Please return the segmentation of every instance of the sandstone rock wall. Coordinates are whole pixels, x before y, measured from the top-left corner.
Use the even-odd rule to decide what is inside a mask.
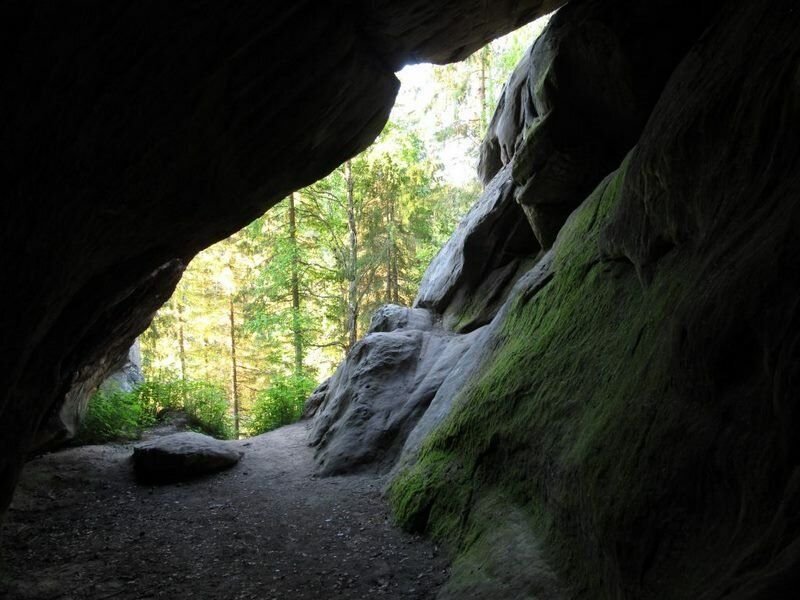
[[[138,338],[127,351],[122,350],[114,362],[110,354],[101,358],[100,362],[89,366],[86,373],[76,378],[76,382],[67,394],[58,412],[51,415],[39,428],[30,447],[31,453],[54,448],[73,438],[78,432],[85,415],[89,401],[98,390],[107,392],[116,391],[130,392],[143,381],[141,351]]]
[[[646,11],[639,11],[633,2],[610,3],[594,0],[561,8],[521,61],[505,87],[482,148],[479,173],[486,184],[485,190],[424,274],[414,306],[436,324],[435,333],[416,334],[416,327],[398,323],[392,336],[367,336],[348,356],[327,395],[322,398],[312,442],[321,448],[319,455],[325,473],[331,470],[330,446],[340,455],[333,472],[369,465],[384,468],[394,463],[398,448],[405,448],[403,456],[413,456],[427,433],[444,418],[459,390],[487,359],[487,346],[498,328],[497,314],[514,300],[514,287],[521,279],[540,281],[550,277],[551,258],[542,259],[569,214],[620,161],[637,139],[669,75],[707,21],[713,3],[706,3],[688,17],[680,11],[687,3],[664,0],[651,3]],[[406,377],[433,369],[440,372],[423,402],[418,399]],[[358,399],[359,422],[332,409],[355,394]],[[373,373],[368,393],[348,389],[364,369]],[[430,338],[447,340],[447,350],[435,348],[436,365],[425,356]],[[393,432],[391,452],[380,430],[389,427]],[[393,364],[388,349],[405,348]],[[383,413],[382,419],[365,418],[364,411]],[[405,443],[420,418],[424,425]],[[457,334],[476,333],[463,341]],[[387,422],[402,419],[403,428]]]
[[[351,349],[345,361],[327,383],[321,400],[314,394],[309,403],[320,403],[313,420],[309,440],[315,448],[321,474],[334,474],[364,469],[387,470],[393,466],[406,445],[409,436],[424,416],[430,421],[436,413],[440,388],[451,386],[463,367],[473,363],[463,360],[471,347],[479,347],[484,335],[483,328],[461,336],[444,329],[430,310],[418,308],[411,309],[388,304],[378,311],[366,336]]]
[[[529,598],[758,600],[793,598],[800,587],[798,396],[800,389],[800,237],[800,84],[800,13],[792,1],[752,2],[696,3],[582,2],[562,9],[509,83],[482,153],[489,194],[507,173],[542,248],[553,247],[528,274],[502,280],[503,299],[469,335],[475,336],[407,435],[403,450],[390,454],[396,468],[388,494],[400,523],[448,543],[458,554],[443,598]],[[418,302],[442,320],[460,288],[469,288],[470,263],[454,241],[429,271]],[[395,405],[403,387],[383,379]],[[483,256],[474,269],[481,273],[488,261]]]

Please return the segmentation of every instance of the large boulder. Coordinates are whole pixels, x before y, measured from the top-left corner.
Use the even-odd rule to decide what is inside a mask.
[[[139,444],[133,449],[132,462],[135,475],[141,480],[147,482],[168,483],[181,481],[212,473],[232,467],[239,462],[244,453],[231,446],[231,442],[222,441],[196,432],[182,432],[155,438]]]
[[[366,469],[387,471],[399,457],[409,435],[429,408],[443,382],[451,376],[468,349],[480,337],[480,330],[467,335],[452,334],[435,324],[429,311],[388,305],[378,310],[372,321],[372,330],[353,347],[330,381],[312,424],[308,439],[315,448],[320,474],[333,474]]]

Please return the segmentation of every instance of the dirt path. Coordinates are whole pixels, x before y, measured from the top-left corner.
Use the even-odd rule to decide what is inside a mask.
[[[403,533],[392,526],[380,492],[382,481],[372,475],[323,478],[313,477],[312,451],[305,444],[305,424],[301,423],[238,443],[247,454],[234,469],[196,482],[156,487],[136,485],[128,462],[131,445],[88,446],[46,455],[29,463],[0,534],[0,598],[34,600],[80,600],[164,598],[220,599],[413,598],[432,598],[446,577],[446,562],[430,542]]]

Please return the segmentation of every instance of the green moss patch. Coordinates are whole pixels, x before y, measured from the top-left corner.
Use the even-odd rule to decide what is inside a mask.
[[[461,600],[465,598],[502,598],[506,600],[550,600],[564,597],[564,590],[552,569],[543,558],[541,544],[537,538],[529,515],[511,502],[499,490],[488,490],[475,500],[469,527],[463,542],[463,550],[452,565],[450,579],[438,595],[439,600]]]
[[[438,539],[456,544],[461,533],[464,520],[471,501],[472,488],[469,475],[459,461],[449,453],[430,451],[425,454],[424,460],[419,461],[414,469],[404,471],[393,481],[389,491],[390,501],[394,509],[396,519],[404,528],[414,531],[426,531]]]

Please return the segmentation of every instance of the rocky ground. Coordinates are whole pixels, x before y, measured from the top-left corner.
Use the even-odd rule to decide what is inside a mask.
[[[133,446],[121,444],[75,448],[39,457],[28,464],[0,534],[0,598],[27,600],[129,599],[189,597],[203,599],[420,598],[432,598],[447,576],[447,562],[431,542],[405,534],[393,526],[381,495],[382,479],[372,475],[318,478],[314,476],[312,454],[306,443],[306,424],[300,423],[252,439],[235,442],[246,454],[232,470],[191,482],[160,486],[142,486],[133,479],[129,460]]]

